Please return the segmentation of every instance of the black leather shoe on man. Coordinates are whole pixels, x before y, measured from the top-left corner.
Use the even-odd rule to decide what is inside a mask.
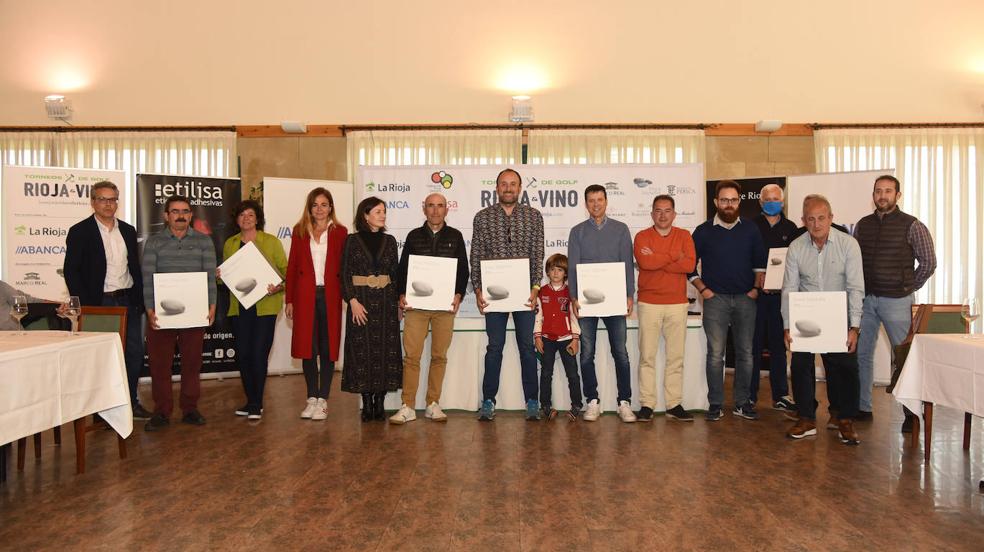
[[[182,418],[182,423],[193,425],[204,425],[206,422],[205,418],[196,410],[186,413]]]
[[[152,432],[161,430],[169,427],[169,418],[156,412],[144,426],[145,431]]]

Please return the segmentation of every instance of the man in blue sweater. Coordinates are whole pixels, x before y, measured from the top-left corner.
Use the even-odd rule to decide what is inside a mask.
[[[634,283],[634,270],[633,243],[627,224],[606,217],[607,193],[605,186],[595,184],[587,187],[584,194],[585,202],[590,218],[572,228],[569,235],[568,250],[568,283],[573,306],[581,328],[581,342],[580,365],[584,393],[587,405],[583,420],[596,421],[601,414],[594,360],[597,327],[599,319],[604,322],[615,364],[618,403],[617,412],[623,422],[635,422],[637,418],[631,407],[631,377],[628,353],[626,346],[626,315],[579,318],[577,264],[620,262],[625,263],[627,314],[631,315],[633,307]]]
[[[753,222],[744,221],[737,215],[741,197],[741,186],[732,180],[722,180],[715,187],[715,216],[697,227],[693,234],[697,258],[701,266],[700,277],[696,271],[689,276],[691,281],[703,299],[703,325],[707,340],[706,368],[709,408],[705,417],[709,421],[721,420],[724,395],[724,359],[728,328],[732,328],[736,360],[733,388],[734,404],[733,415],[754,421],[758,416],[750,399],[750,391],[752,368],[752,347],[757,307],[756,300],[764,281],[767,253],[759,230]]]

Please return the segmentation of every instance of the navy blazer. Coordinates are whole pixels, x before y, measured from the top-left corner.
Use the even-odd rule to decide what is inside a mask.
[[[66,251],[63,268],[64,277],[70,294],[78,296],[82,305],[101,306],[106,274],[106,254],[97,221],[93,215],[70,227],[66,240]],[[134,283],[129,293],[130,305],[144,310],[142,276],[136,230],[133,226],[119,219],[118,227],[127,248],[127,259],[128,269]]]

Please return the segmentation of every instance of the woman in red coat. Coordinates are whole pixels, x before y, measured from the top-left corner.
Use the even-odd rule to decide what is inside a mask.
[[[327,400],[334,371],[334,364],[339,355],[342,320],[341,286],[339,277],[343,246],[347,237],[347,229],[337,221],[332,195],[327,189],[319,187],[309,192],[301,218],[293,229],[287,268],[285,296],[287,318],[293,320],[292,345],[291,357],[303,359],[303,369],[307,387],[307,403],[300,417],[305,419],[324,420],[327,416]]]

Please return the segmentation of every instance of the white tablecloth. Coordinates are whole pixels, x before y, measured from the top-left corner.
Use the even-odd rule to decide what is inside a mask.
[[[897,400],[913,412],[922,415],[922,401],[952,408],[984,417],[984,336],[970,336],[949,334],[916,334],[914,338],[902,372],[893,393]]]
[[[126,437],[132,432],[132,418],[123,352],[118,333],[83,332],[74,336],[62,331],[32,331],[19,336],[12,332],[0,332],[0,444],[5,444],[98,412],[121,436]]]
[[[487,341],[483,319],[458,318],[449,353],[441,401],[442,408],[477,411],[481,400],[481,388],[484,371],[484,358]],[[689,410],[705,410],[708,406],[705,366],[706,352],[706,340],[698,318],[690,318],[688,325],[684,362],[683,407]],[[510,326],[504,350],[497,405],[499,409],[516,410],[525,408],[518,353],[510,318]],[[617,392],[614,364],[608,344],[608,335],[601,322],[598,329],[595,360],[601,406],[604,411],[616,410]],[[633,409],[639,409],[638,381],[639,353],[637,328],[628,327],[627,342],[632,377]],[[555,361],[552,397],[555,409],[564,410],[570,407],[569,393],[563,367],[558,356]],[[425,409],[426,382],[429,365],[430,338],[428,336],[421,359],[421,372],[415,408]],[[666,359],[662,345],[658,359],[658,389],[659,403],[655,411],[664,411],[662,367]],[[398,392],[387,395],[386,404],[387,409],[398,409],[402,401]]]

